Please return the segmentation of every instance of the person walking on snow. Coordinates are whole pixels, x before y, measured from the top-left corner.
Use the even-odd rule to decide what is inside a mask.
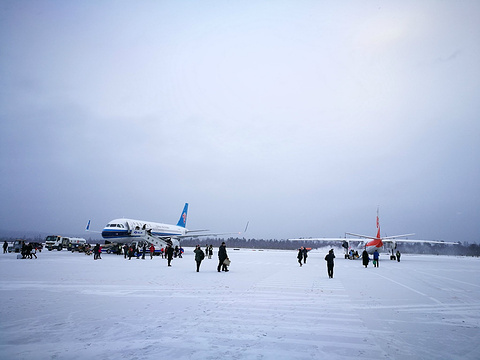
[[[222,242],[221,246],[220,246],[218,251],[219,263],[217,269],[218,272],[223,271],[227,272],[229,271],[224,263],[224,262],[228,257],[226,249],[226,245],[225,242]]]
[[[171,260],[173,259],[174,253],[174,248],[170,245],[172,244],[168,244],[166,249],[165,250],[165,255],[167,258],[168,265],[170,268],[171,264]]]
[[[303,252],[303,247],[301,247],[298,252],[297,257],[298,261],[300,265],[301,266],[302,266]]]
[[[364,265],[366,269],[368,265],[370,258],[369,260],[369,255],[366,249],[365,249],[362,254],[362,259],[363,265]]]
[[[332,248],[326,256],[325,255],[325,259],[327,262],[327,271],[329,278],[333,278],[334,260],[335,257],[333,249]]]
[[[307,261],[308,253],[307,255],[308,251],[307,248],[304,247],[303,250],[303,263],[306,264],[306,259]]]
[[[196,267],[196,272],[199,272],[199,270],[201,263],[205,256],[204,252],[203,251],[200,247],[200,245],[196,245],[196,247],[194,251],[195,255]]]
[[[373,254],[373,261],[374,267],[379,267],[379,254],[377,250],[375,250]]]

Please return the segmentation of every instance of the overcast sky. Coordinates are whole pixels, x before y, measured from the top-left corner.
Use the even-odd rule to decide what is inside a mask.
[[[376,210],[379,205],[382,236],[416,232],[415,238],[454,241],[480,241],[480,1],[48,1],[1,1],[0,11],[0,229],[66,234],[81,234],[89,218],[93,229],[101,230],[110,219],[124,217],[176,224],[185,202],[190,202],[187,228],[217,231],[241,231],[250,220],[247,238],[342,237],[346,231],[375,235]]]

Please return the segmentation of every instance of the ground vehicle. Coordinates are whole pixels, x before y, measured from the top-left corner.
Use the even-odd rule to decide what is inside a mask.
[[[45,244],[46,248],[50,251],[54,249],[56,249],[59,251],[65,248],[66,249],[71,249],[72,244],[85,244],[86,240],[82,238],[75,238],[65,237],[56,235],[46,236]]]
[[[22,247],[25,243],[25,240],[19,239],[18,239],[14,241],[13,244],[8,246],[8,252],[21,253]]]
[[[69,237],[70,241],[67,247],[68,251],[76,251],[76,250],[80,252],[80,248],[82,248],[83,249],[86,244],[86,240],[82,238],[70,238]]]
[[[22,245],[27,244],[26,240],[18,239],[11,243],[13,244],[8,246],[8,251],[9,253],[13,252],[17,253],[21,253],[22,249]],[[38,242],[30,242],[28,243],[32,245],[32,249],[37,249],[40,253],[43,248],[42,244]]]
[[[111,253],[116,254],[121,254],[122,252],[122,245],[120,245],[116,243],[107,243],[103,245],[102,246],[102,252],[105,252],[109,254]]]
[[[70,243],[67,249],[72,252],[85,252],[85,250],[86,244],[80,243]]]

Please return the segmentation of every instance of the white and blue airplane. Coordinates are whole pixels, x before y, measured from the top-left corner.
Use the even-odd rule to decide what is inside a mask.
[[[176,225],[140,220],[128,219],[124,218],[111,220],[104,228],[101,232],[103,238],[107,241],[115,243],[133,243],[131,242],[146,240],[154,243],[153,239],[161,240],[162,242],[169,243],[173,246],[179,246],[179,241],[183,238],[191,238],[203,236],[215,236],[229,234],[233,233],[208,233],[197,234],[200,232],[204,232],[209,230],[188,230],[186,226],[188,207],[188,203],[185,203],[182,213]],[[90,219],[86,227],[86,231],[90,231]]]

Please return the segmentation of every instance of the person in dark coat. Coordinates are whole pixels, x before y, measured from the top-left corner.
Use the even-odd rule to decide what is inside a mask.
[[[373,261],[374,267],[379,267],[379,254],[377,250],[375,250],[373,254]]]
[[[174,248],[170,245],[172,244],[168,244],[165,250],[166,254],[165,254],[167,258],[168,266],[171,266],[171,261],[173,257],[174,253]]]
[[[307,255],[308,251],[307,248],[304,247],[303,250],[303,263],[306,264],[306,259],[307,261],[308,253]]]
[[[303,252],[303,247],[301,247],[298,252],[297,257],[298,261],[300,265],[301,266],[302,266]]]
[[[7,253],[8,245],[7,241],[4,241],[3,248],[3,253]]]
[[[200,247],[200,245],[197,245],[194,251],[195,255],[196,267],[196,271],[199,272],[199,270],[201,263],[205,256],[204,252],[203,251]]]
[[[93,250],[94,258],[94,260],[97,260],[98,256],[98,254],[99,244],[96,244]]]
[[[400,262],[401,253],[397,250],[396,255],[397,262]]]
[[[367,251],[365,250],[367,249],[365,249],[362,254],[362,259],[363,265],[364,265],[366,269],[368,265],[370,258],[369,260],[369,255]]]
[[[332,248],[326,256],[325,255],[325,259],[327,262],[327,271],[329,278],[333,278],[334,260],[335,257],[333,249]]]
[[[222,242],[221,246],[220,246],[218,251],[219,263],[217,269],[218,272],[222,271],[220,270],[228,272],[229,271],[224,263],[225,259],[229,258],[228,257],[226,249],[226,245],[225,242]]]

